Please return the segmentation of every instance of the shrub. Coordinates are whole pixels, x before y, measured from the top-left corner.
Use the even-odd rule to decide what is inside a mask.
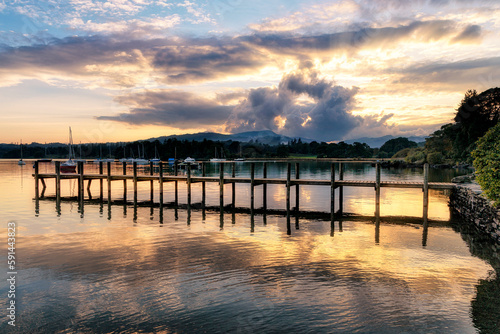
[[[439,164],[443,163],[444,157],[442,153],[438,152],[431,152],[433,153],[429,153],[427,157],[427,160],[429,164]]]
[[[487,197],[495,202],[495,205],[500,205],[500,123],[490,129],[486,134],[477,141],[477,148],[472,153],[474,160],[473,164],[476,170],[477,177],[476,178]]]

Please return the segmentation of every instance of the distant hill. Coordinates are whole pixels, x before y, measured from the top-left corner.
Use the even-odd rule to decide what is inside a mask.
[[[387,136],[372,138],[366,137],[348,140],[344,141],[345,143],[352,144],[355,142],[365,143],[372,148],[380,148],[383,144],[389,140],[405,136],[399,136],[385,135]],[[427,136],[412,136],[410,137],[405,137],[407,138],[411,141],[417,142],[417,144],[420,143],[425,142],[425,138],[427,138]]]
[[[282,143],[287,143],[294,139],[300,139],[281,135],[269,130],[262,131],[253,131],[234,134],[222,134],[210,132],[206,132],[191,134],[164,136],[148,139],[148,141],[152,141],[159,140],[161,143],[165,140],[176,138],[177,140],[200,141],[206,140],[219,141],[230,141],[228,140],[244,142],[258,141],[259,143],[271,145],[278,145]],[[314,141],[306,138],[300,138],[303,142],[308,143]]]

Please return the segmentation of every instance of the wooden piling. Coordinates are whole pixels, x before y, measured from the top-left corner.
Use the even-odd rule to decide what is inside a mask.
[[[154,181],[152,180],[150,180],[150,202],[153,203],[154,203]],[[154,164],[151,160],[150,162],[150,176],[153,176],[154,172]]]
[[[35,161],[34,164],[35,190],[35,200],[39,200],[39,162],[37,161]]]
[[[103,181],[102,177],[99,179],[100,187],[100,200],[102,203],[103,199]],[[99,174],[102,176],[103,174],[103,162],[101,161],[99,161]]]
[[[123,181],[123,199],[125,203],[127,200],[127,181],[125,178]],[[124,176],[127,175],[127,162],[123,161],[125,162],[122,162],[122,171]]]
[[[429,175],[429,164],[427,163],[425,164],[424,165],[424,172],[423,193],[423,223],[424,229],[426,229],[428,224],[428,215],[429,195],[428,189]]]
[[[135,160],[133,163],[133,184],[134,190],[133,188],[134,196],[134,204],[136,207],[137,203],[137,194],[138,190],[137,169],[137,163]]]
[[[234,181],[232,184],[232,203],[231,205],[233,210],[235,209],[236,191],[236,185]],[[235,178],[236,174],[236,163],[234,162],[233,161],[231,165],[232,169],[231,176],[233,178]]]
[[[376,180],[375,189],[376,193],[375,206],[376,204],[375,211],[375,217],[377,221],[380,219],[380,195],[381,189],[380,185],[381,181],[381,166],[379,162],[377,160],[376,167]]]
[[[108,161],[107,164],[107,187],[108,199],[108,203],[111,203],[111,162]]]
[[[187,178],[186,183],[187,181],[187,202],[188,210],[190,209],[191,203],[191,167],[190,163],[187,163],[186,168]]]
[[[174,201],[176,208],[178,205],[178,182],[177,179],[174,183],[174,188],[175,186],[174,193]],[[174,164],[174,176],[178,176],[178,161],[179,160],[175,159]]]
[[[342,217],[343,213],[343,186],[339,186],[339,207],[338,212],[340,217]],[[339,164],[339,180],[344,180],[344,165],[341,161]]]
[[[202,183],[202,209],[205,210],[206,204],[206,183],[204,180]],[[205,177],[206,175],[206,165],[203,161],[202,166],[202,177]]]
[[[254,211],[255,193],[255,163],[252,162],[250,165],[250,204],[251,214],[252,216],[254,215]]]
[[[331,191],[331,209],[330,207],[331,215],[331,219],[332,229],[333,231],[333,226],[335,218],[335,165],[333,162],[331,165],[331,187],[330,185]]]
[[[87,194],[90,201],[92,199],[91,188],[92,179],[90,179],[88,180],[87,189]]]
[[[291,163],[287,163],[287,171],[286,190],[286,206],[287,222],[289,225],[290,219],[290,197],[291,177]]]
[[[221,214],[223,213],[224,209],[224,164],[222,163],[220,163],[220,178],[219,182],[220,188],[220,210]]]
[[[78,197],[80,201],[83,201],[84,199],[84,165],[82,161],[79,161],[78,164],[78,171],[79,175],[78,182]]]
[[[161,218],[163,213],[161,209],[162,209],[164,201],[164,195],[163,176],[163,164],[160,160],[159,165],[159,196],[160,214]]]
[[[56,201],[60,202],[61,192],[61,182],[60,184],[61,176],[60,166],[61,162],[60,161],[56,161],[55,163],[56,177]]]
[[[262,186],[263,186],[263,209],[264,211],[267,210],[267,184],[264,183]],[[265,161],[263,164],[263,178],[267,178],[267,164]]]
[[[300,209],[299,208],[299,195],[300,191],[298,183],[295,188],[295,204],[296,202],[295,209],[296,213],[298,213]],[[299,163],[295,163],[295,179],[300,179],[300,167]]]

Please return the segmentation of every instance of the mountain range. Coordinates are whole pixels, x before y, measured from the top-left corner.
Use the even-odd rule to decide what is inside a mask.
[[[230,141],[250,142],[252,141],[270,145],[274,145],[285,144],[294,139],[301,139],[302,142],[307,143],[314,141],[314,139],[298,137],[290,137],[274,133],[273,131],[267,130],[261,131],[253,131],[234,134],[222,134],[211,132],[205,132],[190,134],[164,136],[148,139],[148,141],[153,141],[157,140],[162,141],[175,138],[178,140],[199,141],[207,140],[218,141]],[[399,138],[391,135],[385,135],[387,136],[373,138],[368,137],[346,140],[344,142],[352,145],[355,142],[365,143],[372,148],[380,148],[387,140]],[[426,137],[424,136],[412,136],[407,138],[418,143],[424,142]]]

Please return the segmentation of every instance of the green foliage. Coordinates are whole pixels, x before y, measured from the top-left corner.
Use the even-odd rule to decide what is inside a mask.
[[[407,138],[401,137],[389,140],[380,147],[379,155],[377,156],[382,157],[383,152],[386,152],[385,157],[391,157],[395,154],[403,149],[408,148],[415,148],[418,146],[416,142],[411,141]]]
[[[399,151],[391,157],[395,159],[406,158],[411,150],[411,148],[406,148]]]
[[[410,163],[421,164],[425,163],[426,157],[426,156],[425,152],[423,148],[414,148],[409,151],[408,154],[405,159],[405,162]]]
[[[438,152],[432,152],[427,155],[427,162],[430,164],[436,165],[437,164],[442,164],[444,160],[444,157],[442,153]]]
[[[497,206],[500,205],[500,123],[487,132],[477,143],[477,148],[471,153],[474,158],[474,166],[476,170],[477,177],[476,178],[487,197],[494,201]]]

